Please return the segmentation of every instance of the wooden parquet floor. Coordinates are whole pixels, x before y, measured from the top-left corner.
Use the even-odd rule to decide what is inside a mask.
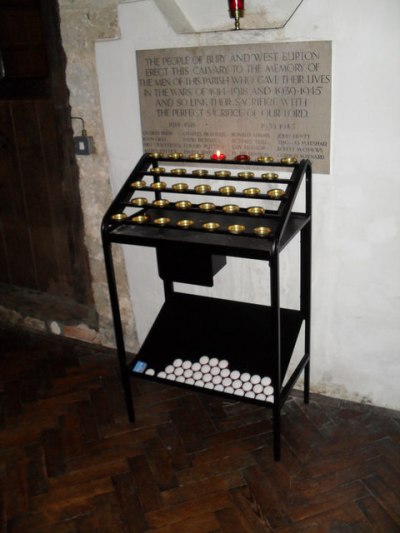
[[[282,425],[283,445],[281,463],[274,463],[272,453],[271,412],[265,409],[170,387],[136,380],[132,383],[137,419],[134,425],[128,423],[115,358],[108,350],[55,337],[28,334],[21,331],[0,330],[0,529],[5,532],[136,532],[148,531],[180,533],[223,532],[358,532],[379,531],[387,533],[400,531],[400,413],[312,395],[310,405],[304,406],[300,395],[291,397],[283,410]]]

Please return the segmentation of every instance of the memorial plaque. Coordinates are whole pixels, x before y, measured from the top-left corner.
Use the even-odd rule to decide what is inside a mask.
[[[203,152],[207,158],[218,149],[230,159],[239,154],[247,154],[254,158],[264,155],[271,155],[277,160],[289,156],[311,159],[316,173],[330,173],[331,63],[331,41],[315,42],[296,42],[146,50],[137,51],[137,64],[144,152],[181,152],[186,155]]]

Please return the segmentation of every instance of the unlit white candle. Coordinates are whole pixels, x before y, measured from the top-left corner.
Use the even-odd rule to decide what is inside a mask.
[[[266,396],[262,393],[258,394],[256,394],[256,399],[259,400],[265,401],[266,400]]]
[[[212,377],[212,382],[216,385],[221,383],[222,381],[222,377],[219,375]]]
[[[201,371],[197,371],[193,373],[193,379],[196,381],[202,379],[203,374],[202,373]]]
[[[205,382],[204,388],[209,389],[213,389],[214,387],[213,383],[211,382],[207,382],[206,384]]]
[[[255,394],[251,389],[250,391],[246,391],[245,393],[245,397],[253,399],[255,398]]]
[[[254,390],[255,394],[258,394],[263,392],[263,386],[259,383],[260,384],[255,384],[253,387],[253,392]]]
[[[237,379],[236,379],[232,382],[232,386],[234,389],[238,389],[241,388],[242,384],[241,380]]]
[[[228,386],[224,388],[224,392],[229,394],[233,394],[234,393],[234,389],[230,386]]]
[[[218,358],[211,358],[209,361],[209,365],[212,367],[214,367],[218,366],[219,360]]]
[[[230,372],[228,368],[223,368],[220,373],[223,378],[225,378],[230,376]]]
[[[263,391],[266,396],[268,396],[272,395],[274,391],[272,386],[268,386],[264,387]]]
[[[261,383],[264,387],[270,385],[271,383],[271,378],[267,376],[265,376],[261,379]]]
[[[232,370],[234,371],[231,371],[231,375],[230,376],[232,380],[236,380],[240,378],[240,372],[236,370]]]
[[[173,361],[173,365],[174,367],[178,367],[182,366],[183,362],[183,360],[179,358],[178,358]]]
[[[195,386],[200,387],[204,387],[204,382],[201,380],[196,380],[194,384]]]
[[[252,375],[250,379],[250,380],[252,384],[256,384],[260,383],[261,379],[262,378],[258,375]]]
[[[224,360],[220,360],[219,363],[220,368],[223,369],[227,368],[229,366],[229,362],[228,361],[223,359]]]
[[[243,383],[249,381],[251,376],[250,375],[249,373],[245,372],[246,373],[242,373],[240,378]]]
[[[221,384],[216,384],[214,388],[214,390],[222,392],[224,389],[223,385]]]
[[[184,369],[188,369],[191,368],[192,364],[192,362],[188,360],[184,360],[186,361],[183,361],[182,366]]]
[[[166,377],[166,372],[162,371],[160,371],[157,375],[157,377],[165,379]]]
[[[240,396],[244,396],[244,392],[243,389],[239,388],[240,389],[236,389],[234,392],[235,395]]]
[[[152,376],[155,375],[155,370],[151,368],[147,368],[149,369],[146,369],[145,374],[148,375]]]
[[[248,382],[243,383],[242,387],[245,392],[247,392],[252,390],[252,386],[251,382],[247,381]]]
[[[168,374],[170,374],[174,372],[174,366],[172,365],[167,365],[165,368],[165,372]]]
[[[201,364],[198,362],[196,362],[192,364],[192,370],[195,371],[199,371],[201,367]]]
[[[213,367],[212,366],[210,373],[214,376],[219,375],[220,373],[220,368],[217,366]]]
[[[208,364],[203,364],[201,367],[201,372],[204,374],[208,374],[210,372],[211,368]]]
[[[185,382],[185,379],[183,375],[180,375],[176,377],[176,382],[181,382],[181,383]]]
[[[192,377],[193,373],[192,369],[189,368],[189,369],[184,370],[184,377],[187,378],[187,379]]]
[[[223,384],[225,388],[226,387],[230,386],[232,383],[232,382],[231,378],[227,377],[223,379],[222,384]]]
[[[209,357],[207,356],[201,356],[199,360],[200,364],[204,365],[208,363],[209,361]]]
[[[177,367],[176,369],[175,367],[174,374],[177,376],[182,376],[184,372],[183,368],[181,367]]]

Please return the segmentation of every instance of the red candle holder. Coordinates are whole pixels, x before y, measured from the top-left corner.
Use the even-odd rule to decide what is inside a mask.
[[[240,162],[250,161],[250,156],[246,154],[240,154],[235,157],[236,162],[237,161],[242,161]]]
[[[244,0],[228,0],[230,15],[230,17],[235,19],[235,24],[234,29],[239,31],[240,27],[240,18],[244,16]]]
[[[226,159],[226,156],[223,154],[218,150],[217,149],[216,153],[212,154],[211,157],[212,160],[219,160],[221,161]]]

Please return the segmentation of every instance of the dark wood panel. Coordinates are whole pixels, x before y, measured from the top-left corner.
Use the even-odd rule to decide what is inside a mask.
[[[52,275],[52,280],[47,288],[48,292],[62,295],[74,299],[74,276],[71,263],[71,251],[74,247],[70,241],[70,223],[66,205],[67,201],[63,187],[63,179],[60,156],[57,143],[57,131],[53,106],[51,102],[38,100],[36,106],[39,125],[39,132],[43,154],[47,188],[49,196],[49,206],[55,257],[57,268],[57,276]]]
[[[13,102],[12,109],[14,131],[17,133],[16,142],[24,200],[24,205],[32,238],[33,257],[32,266],[35,272],[39,290],[47,291],[53,280],[57,279],[58,273],[55,250],[55,241],[52,229],[52,223],[50,205],[50,192],[48,187],[45,163],[45,154],[57,148],[54,143],[44,146],[40,135],[38,113],[35,102]]]
[[[15,135],[19,133],[15,131],[12,114],[12,104],[5,102],[0,102],[0,121],[3,139],[3,146],[0,150],[0,193],[2,206],[0,213],[4,244],[8,267],[8,273],[2,271],[2,279],[7,280],[7,276],[10,283],[34,289],[38,288],[35,272],[32,268],[33,260],[32,242],[25,208],[19,161],[16,148]]]

